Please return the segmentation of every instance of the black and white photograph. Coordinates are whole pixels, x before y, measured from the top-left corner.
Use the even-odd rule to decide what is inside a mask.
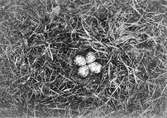
[[[0,118],[167,118],[167,0],[0,0]]]

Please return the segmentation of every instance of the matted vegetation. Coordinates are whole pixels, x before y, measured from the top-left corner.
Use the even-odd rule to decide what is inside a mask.
[[[142,118],[147,117],[151,118],[160,117],[167,115],[167,22],[167,1],[163,0],[84,0],[65,0],[61,1],[51,0],[0,0],[0,117],[37,117],[42,118],[51,117],[87,118],[96,117],[94,118],[102,117],[107,118],[140,117]],[[75,62],[76,56],[80,55],[84,57],[91,51],[96,55],[96,63],[103,65],[98,72],[94,73],[90,72],[85,77],[78,75],[79,66]]]

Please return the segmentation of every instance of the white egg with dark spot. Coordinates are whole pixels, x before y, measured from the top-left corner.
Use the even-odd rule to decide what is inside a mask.
[[[92,73],[96,73],[97,74],[101,72],[102,66],[101,64],[97,62],[94,62],[88,65],[88,66],[90,70]]]
[[[78,70],[78,75],[82,76],[83,77],[87,77],[89,73],[89,68],[86,64],[85,66],[81,66]]]
[[[86,61],[84,57],[80,55],[77,55],[74,60],[75,64],[79,66],[81,66],[86,65]]]
[[[88,54],[86,56],[86,61],[88,64],[94,62],[96,59],[95,53],[93,52],[88,52]]]

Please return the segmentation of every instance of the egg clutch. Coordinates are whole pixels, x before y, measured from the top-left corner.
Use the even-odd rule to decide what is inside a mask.
[[[89,73],[95,73],[97,74],[101,72],[102,66],[100,63],[96,62],[96,56],[94,52],[88,52],[86,55],[86,57],[79,55],[76,56],[74,60],[75,64],[79,66],[78,72],[78,76],[79,75],[83,77],[87,77]]]

